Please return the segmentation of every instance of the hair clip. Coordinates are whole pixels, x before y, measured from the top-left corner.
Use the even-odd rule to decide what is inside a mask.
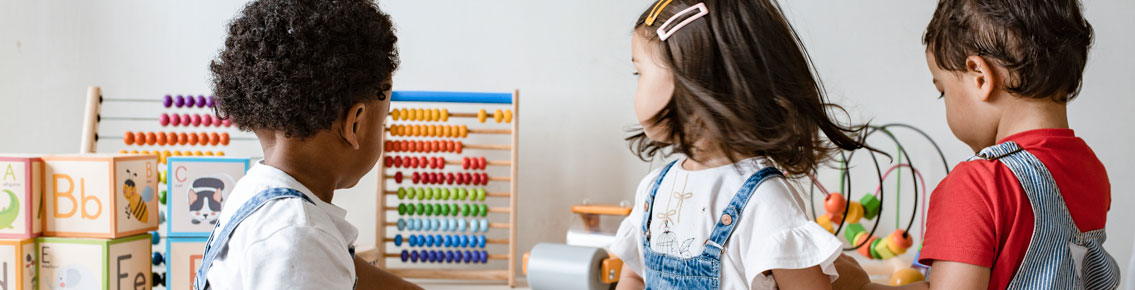
[[[668,6],[673,0],[659,0],[654,6],[646,18],[645,22],[647,26],[652,26],[656,19],[666,6]]]
[[[704,3],[697,3],[677,13],[661,25],[656,31],[662,41],[666,40],[676,32],[688,24],[708,14],[708,10]],[[683,20],[667,31],[665,28],[673,21],[694,10],[698,10],[697,13]]]

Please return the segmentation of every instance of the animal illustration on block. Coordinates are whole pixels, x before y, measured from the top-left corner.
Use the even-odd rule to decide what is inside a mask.
[[[20,207],[19,198],[17,194],[7,189],[0,190],[0,191],[6,194],[9,200],[9,204],[0,211],[0,229],[14,229],[13,222],[19,217]]]
[[[148,209],[146,203],[153,199],[153,189],[149,185],[141,192],[139,192],[133,179],[137,177],[137,173],[126,170],[127,178],[123,185],[123,195],[128,202],[125,208],[127,219],[132,217],[144,223],[148,222]]]
[[[56,277],[52,286],[52,289],[73,289],[78,290],[95,289],[96,286],[94,278],[89,270],[77,265],[68,265],[56,272]]]
[[[216,224],[222,209],[222,204],[225,197],[232,190],[225,185],[227,184],[236,184],[232,177],[224,174],[214,176],[197,178],[193,181],[187,193],[191,223],[196,224],[208,223],[209,224]]]

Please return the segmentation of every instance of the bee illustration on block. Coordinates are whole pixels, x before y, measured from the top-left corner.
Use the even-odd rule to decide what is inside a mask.
[[[148,186],[141,192],[139,192],[133,178],[137,178],[137,173],[126,169],[127,178],[123,185],[123,195],[127,201],[125,212],[128,220],[132,217],[144,223],[148,223],[148,210],[146,202],[153,200],[153,189]]]

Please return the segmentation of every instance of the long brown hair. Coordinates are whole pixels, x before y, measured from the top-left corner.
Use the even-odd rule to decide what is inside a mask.
[[[789,174],[802,174],[814,171],[818,164],[828,159],[836,147],[847,150],[864,148],[862,126],[845,126],[834,121],[831,112],[836,111],[848,114],[842,107],[827,102],[823,87],[797,34],[784,17],[779,4],[768,0],[703,0],[710,14],[690,23],[665,41],[660,40],[655,30],[674,14],[700,2],[691,0],[673,0],[661,12],[652,26],[645,25],[650,9],[639,16],[634,32],[647,39],[647,49],[653,52],[654,61],[673,72],[675,87],[671,101],[649,121],[667,128],[668,143],[650,140],[641,128],[632,129],[633,135],[626,138],[632,151],[645,161],[657,154],[681,153],[695,160],[700,160],[693,145],[700,140],[725,154],[734,163],[739,156],[765,156]],[[820,131],[826,136],[826,140],[819,136]]]

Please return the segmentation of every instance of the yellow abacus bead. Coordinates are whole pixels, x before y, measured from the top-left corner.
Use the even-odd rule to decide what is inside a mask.
[[[437,136],[438,132],[437,133],[438,129],[437,126],[435,126],[429,125],[431,126],[427,126],[427,136]]]
[[[412,136],[420,136],[420,126],[416,125],[412,125],[411,127],[410,134]]]
[[[421,109],[414,109],[414,121],[424,121],[423,110]]]
[[[204,152],[205,154],[205,156],[214,156],[214,152],[212,151],[208,151]]]
[[[194,154],[192,155],[197,156],[203,156],[203,152],[201,151],[196,151],[192,153]]]
[[[128,154],[128,151],[126,150],[121,150],[120,149],[119,154]]]
[[[508,123],[512,123],[511,122],[513,115],[511,110],[505,110],[504,113],[504,122]]]
[[[393,136],[399,136],[400,130],[401,130],[399,125],[391,125],[389,128],[390,135]]]
[[[225,153],[223,151],[219,151],[215,153],[217,154],[215,155],[220,156],[225,156]]]
[[[450,128],[451,129],[450,132],[451,134],[446,137],[456,137],[460,136],[460,127],[456,125],[451,125]]]
[[[482,109],[478,111],[478,117],[477,115],[478,120],[480,123],[484,123],[486,121],[487,115],[486,111],[483,109]]]
[[[392,119],[396,121],[398,121],[398,117],[402,115],[402,114],[398,112],[398,109],[392,109],[394,110],[390,110],[390,119]]]
[[[495,122],[498,123],[500,123],[501,122],[503,118],[503,114],[502,110],[498,109],[495,111],[494,112],[493,117]]]
[[[395,125],[396,131],[394,132],[396,132],[395,136],[405,136],[407,133],[407,127],[403,125]],[[402,117],[405,118],[405,116]]]
[[[467,137],[468,133],[468,129],[466,125],[461,125],[459,130],[460,134],[459,134],[461,138],[463,138]]]
[[[131,154],[138,154],[140,153],[136,150],[132,150],[128,153]]]
[[[406,121],[404,120],[409,120],[411,116],[409,113],[409,110],[406,108],[401,108],[400,110],[401,120]]]
[[[447,109],[441,109],[440,116],[440,120],[444,122],[447,121],[448,121],[449,115],[449,113]]]
[[[439,110],[435,108],[430,110],[431,115],[430,120],[433,121],[438,121],[440,118],[440,114]]]
[[[450,126],[441,126],[442,132],[441,131],[441,136],[447,137],[451,136],[452,132],[452,127]]]

